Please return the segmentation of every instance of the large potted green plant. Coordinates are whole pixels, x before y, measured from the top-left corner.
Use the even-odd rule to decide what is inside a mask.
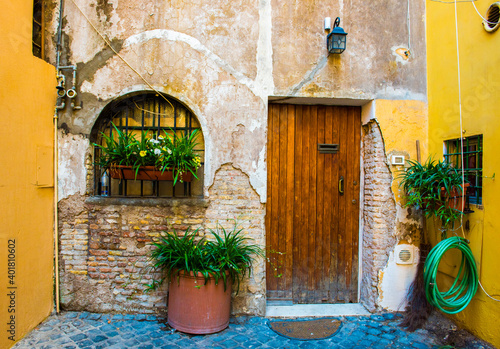
[[[463,215],[464,204],[462,199],[463,183],[462,174],[448,162],[438,161],[429,158],[424,164],[417,161],[408,161],[409,166],[398,177],[406,195],[405,207],[412,206],[422,210],[426,218],[437,219],[441,220],[442,238],[445,238],[448,228]],[[401,325],[411,331],[423,326],[432,309],[426,298],[426,290],[423,276],[424,272],[424,263],[431,248],[427,241],[425,221],[420,248],[420,260],[417,267],[417,275],[410,287],[408,293],[408,305]],[[470,184],[465,183],[465,188]]]
[[[458,219],[463,215],[464,203],[462,200],[462,192],[470,185],[466,183],[463,189],[462,187],[463,181],[461,173],[450,163],[443,161],[435,161],[430,157],[424,164],[414,161],[408,160],[409,165],[399,177],[400,181],[400,186],[404,188],[406,195],[406,202],[405,207],[414,206],[422,210],[427,218],[432,217],[436,217],[441,221],[443,228],[447,227]]]
[[[217,332],[222,330],[228,326],[229,322],[232,286],[235,282],[238,293],[240,282],[246,275],[250,275],[254,258],[263,254],[261,248],[243,235],[242,229],[238,229],[236,223],[234,229],[229,232],[219,225],[216,230],[210,230],[212,238],[197,237],[197,231],[188,231],[181,237],[175,232],[161,235],[158,240],[152,243],[153,247],[150,257],[154,269],[162,272],[163,278],[154,281],[148,286],[148,290],[154,290],[166,280],[169,282],[168,308],[168,324],[181,332],[196,334],[204,334]]]
[[[195,149],[197,143],[198,129],[181,137],[173,131],[169,132],[162,129],[162,133],[155,138],[148,137],[146,131],[142,132],[139,140],[133,132],[123,132],[113,124],[114,135],[110,136],[102,133],[103,144],[93,144],[100,149],[100,154],[95,163],[105,169],[109,169],[111,178],[124,179],[159,180],[172,180],[174,184],[178,181],[191,181],[192,177],[197,178],[196,171],[200,166],[201,160]]]

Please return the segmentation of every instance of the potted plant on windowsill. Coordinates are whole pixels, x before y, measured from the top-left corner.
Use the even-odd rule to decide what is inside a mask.
[[[154,290],[166,280],[169,282],[168,308],[168,322],[170,326],[182,332],[194,334],[203,334],[219,332],[228,326],[229,322],[232,284],[236,283],[238,293],[240,282],[247,273],[250,277],[253,259],[264,254],[258,245],[250,243],[250,239],[243,236],[242,229],[238,229],[236,223],[233,230],[228,232],[222,227],[218,225],[216,230],[209,230],[214,239],[197,238],[197,230],[192,232],[188,231],[182,236],[178,236],[176,232],[161,235],[158,240],[152,243],[153,249],[150,256],[152,267],[156,270],[163,272],[164,277],[147,285],[147,290]]]
[[[196,152],[198,130],[194,130],[190,135],[180,136],[174,132],[163,131],[163,135],[159,135],[155,138],[147,137],[146,131],[142,131],[140,139],[137,139],[135,133],[122,131],[112,124],[115,135],[111,136],[101,133],[103,138],[103,144],[93,144],[102,151],[95,163],[105,169],[109,169],[111,178],[121,179],[158,180],[169,180],[174,182],[181,181],[188,182],[197,177],[196,172],[202,162]]]
[[[407,160],[410,166],[399,176],[400,184],[404,189],[406,193],[406,202],[405,207],[414,206],[421,209],[424,213],[426,217],[436,217],[441,221],[443,228],[447,227],[458,219],[464,214],[464,206],[465,202],[462,201],[462,192],[467,189],[470,183],[463,183],[462,174],[448,162],[440,161],[435,161],[430,158],[423,164],[415,161]]]

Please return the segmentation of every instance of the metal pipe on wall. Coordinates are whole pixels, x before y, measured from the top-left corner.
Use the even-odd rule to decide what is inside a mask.
[[[64,102],[61,106],[56,105],[53,118],[54,138],[54,153],[53,157],[54,165],[54,239],[54,266],[55,270],[54,274],[55,280],[55,297],[56,313],[60,313],[60,294],[59,289],[60,285],[59,280],[59,264],[58,219],[58,131],[57,133],[58,125],[58,110],[63,109],[64,107]],[[64,0],[60,0],[59,24],[57,41],[56,54],[56,68],[58,79],[60,75],[60,58],[62,34],[62,24],[64,5]]]

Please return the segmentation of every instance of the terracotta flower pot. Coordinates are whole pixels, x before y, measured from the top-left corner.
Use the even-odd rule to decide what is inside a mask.
[[[153,166],[141,166],[138,171],[136,176],[136,173],[132,166],[118,165],[114,165],[110,167],[110,174],[111,178],[117,179],[136,180],[148,180],[173,181],[174,177],[173,172],[169,170],[162,171],[157,169]],[[182,180],[185,182],[192,182],[192,176],[191,172],[187,172],[182,175]]]
[[[443,197],[447,197],[447,207],[455,209],[464,212],[465,202],[466,201],[462,200],[462,194],[457,188],[453,188],[448,196],[446,192],[445,188],[441,188],[441,196]],[[465,183],[464,189],[463,190],[466,197],[467,189],[470,185],[469,183]]]
[[[229,323],[232,284],[228,277],[226,290],[224,290],[224,282],[220,278],[217,286],[212,278],[205,284],[204,278],[200,273],[196,276],[192,273],[188,274],[182,271],[173,275],[169,284],[168,307],[168,321],[169,325],[179,331],[192,334],[206,334],[218,332],[226,328]]]
[[[135,170],[130,166],[119,165],[115,165],[110,167],[110,174],[111,178],[117,179],[138,180],[156,180],[155,171],[155,166],[142,166],[136,174]]]

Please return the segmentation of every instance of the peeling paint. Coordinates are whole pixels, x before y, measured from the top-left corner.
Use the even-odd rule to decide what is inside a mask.
[[[59,201],[75,194],[84,195],[86,191],[87,173],[85,166],[85,161],[87,153],[89,149],[89,143],[88,139],[80,135],[64,134],[61,130],[58,132],[59,144],[59,150],[58,189],[58,199]]]
[[[409,49],[405,47],[399,46],[394,46],[392,47],[391,48],[392,53],[396,58],[396,62],[403,64],[407,64],[409,60],[411,57],[411,53]]]
[[[250,182],[260,197],[260,201],[265,204],[267,197],[267,174],[266,151],[266,147],[263,147],[259,154],[259,158],[257,162],[253,161],[252,166],[255,170],[255,171],[250,178]]]
[[[379,293],[378,304],[382,309],[393,311],[403,311],[407,304],[407,298],[408,290],[415,277],[417,270],[417,264],[405,265],[400,265],[396,264],[394,252],[393,250],[390,254],[386,268],[379,271],[379,282],[377,288]],[[417,259],[418,261],[418,249],[416,249]]]
[[[268,96],[274,94],[273,65],[272,27],[273,27],[271,10],[272,12],[271,0],[259,0],[259,36],[257,48],[257,75],[255,81],[257,88],[257,95],[259,95],[263,101],[267,102]]]
[[[226,71],[236,78],[238,82],[246,86],[257,95],[259,95],[254,83],[254,82],[243,74],[237,71],[230,65],[218,56],[212,52],[197,39],[188,35],[171,30],[163,29],[156,29],[153,30],[134,35],[126,39],[124,43],[124,48],[129,48],[135,45],[139,45],[153,39],[162,39],[177,42],[177,41],[185,43],[195,50],[199,52],[209,59],[217,64],[217,66]]]

